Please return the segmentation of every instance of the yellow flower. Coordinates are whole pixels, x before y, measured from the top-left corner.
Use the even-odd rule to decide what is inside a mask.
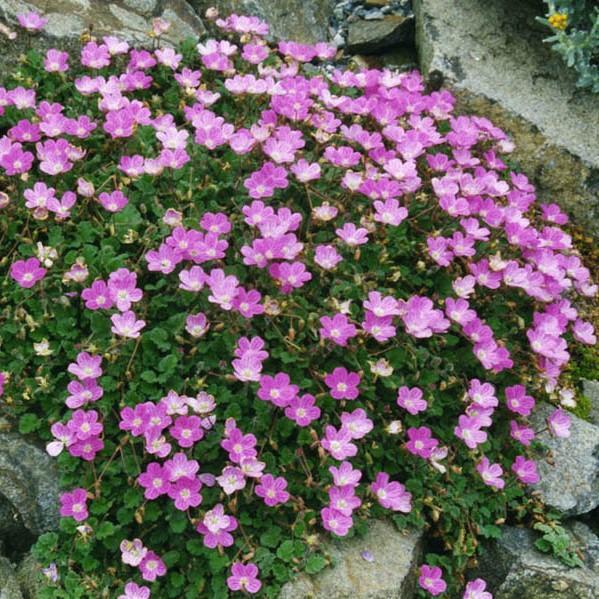
[[[560,30],[565,30],[567,26],[568,15],[564,13],[555,13],[550,16],[548,20],[550,25],[555,29]]]

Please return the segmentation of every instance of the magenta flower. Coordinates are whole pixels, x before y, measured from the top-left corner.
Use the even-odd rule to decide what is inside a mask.
[[[44,18],[37,12],[32,11],[25,13],[17,14],[17,18],[19,25],[28,31],[28,32],[33,33],[43,29],[48,22],[48,19]]]
[[[486,583],[482,578],[478,578],[474,580],[467,583],[464,594],[462,599],[494,599],[491,593],[485,590],[486,588]]]
[[[10,277],[17,282],[20,287],[27,288],[32,288],[39,280],[43,279],[47,271],[46,269],[41,267],[39,260],[33,257],[26,260],[19,260],[13,263],[10,270]]]
[[[125,268],[121,268],[109,274],[108,287],[110,296],[119,311],[124,312],[130,310],[131,304],[140,301],[143,295],[142,290],[136,287],[137,279],[136,273],[132,272]]]
[[[352,223],[346,223],[343,227],[335,230],[335,232],[339,238],[343,240],[346,244],[352,247],[365,244],[368,242],[368,230],[362,227],[358,228]]]
[[[144,586],[140,586],[133,582],[130,582],[125,585],[124,590],[124,594],[119,595],[117,599],[150,599],[150,588]]]
[[[442,576],[442,571],[440,567],[423,564],[420,569],[420,575],[418,580],[419,586],[430,593],[431,595],[436,596],[446,591],[447,585]]]
[[[68,450],[71,455],[75,457],[79,457],[86,461],[93,461],[97,453],[103,449],[104,445],[102,439],[95,437],[89,437],[84,440],[79,440],[68,446]]]
[[[227,495],[231,495],[238,490],[242,489],[246,486],[246,482],[244,473],[239,467],[227,466],[223,470],[221,476],[215,478],[217,482]]]
[[[79,440],[83,440],[100,435],[103,431],[103,427],[102,423],[98,422],[98,414],[95,410],[85,411],[78,408],[72,415],[67,425],[72,434]]]
[[[531,442],[535,437],[535,433],[533,429],[524,425],[520,425],[517,421],[513,420],[510,423],[510,436],[524,445],[529,446]]]
[[[390,476],[385,472],[379,472],[376,477],[375,481],[370,486],[371,490],[376,496],[378,501],[382,507],[395,511],[400,511],[404,513],[408,513],[412,510],[411,502],[412,494],[406,491],[404,485],[395,481],[390,481]]]
[[[110,193],[104,192],[99,194],[98,198],[102,206],[107,210],[114,213],[120,211],[127,205],[128,201],[127,197],[119,190],[116,190]]]
[[[477,445],[484,443],[487,439],[487,433],[480,429],[482,423],[480,417],[473,417],[466,415],[460,415],[458,420],[459,424],[454,429],[454,434],[465,442],[464,443],[471,449],[475,449]]]
[[[255,489],[256,495],[263,498],[265,504],[271,507],[280,504],[285,503],[289,500],[290,494],[285,490],[287,487],[287,481],[282,477],[278,477],[274,478],[271,474],[265,474],[260,480],[260,484]]]
[[[170,482],[175,482],[182,478],[193,479],[199,470],[199,465],[197,461],[188,459],[184,453],[180,452],[175,454],[171,459],[167,460],[164,464],[164,468]]]
[[[227,451],[228,451],[230,460],[236,463],[240,463],[243,459],[257,457],[257,452],[255,448],[257,442],[256,437],[250,433],[244,435],[239,429],[235,428],[228,432],[226,438],[221,441],[221,447]]]
[[[476,469],[486,485],[494,487],[499,489],[503,489],[505,485],[505,481],[501,477],[503,470],[500,464],[491,464],[487,457],[483,457],[477,465]]]
[[[335,399],[348,399],[352,400],[357,398],[359,394],[358,386],[361,378],[358,373],[348,371],[343,367],[337,367],[330,373],[325,376],[325,382],[330,389],[331,396]]]
[[[138,338],[140,335],[140,331],[145,327],[146,323],[144,320],[138,320],[132,311],[128,310],[120,314],[114,314],[111,318],[113,325],[110,330],[116,335],[128,338]]]
[[[177,440],[180,447],[185,448],[192,447],[195,443],[203,438],[204,432],[201,426],[201,419],[197,416],[179,416],[169,430],[170,434]]]
[[[576,340],[582,343],[589,345],[595,345],[597,342],[597,338],[595,334],[593,325],[589,322],[584,321],[580,319],[577,319],[572,326],[572,332]]]
[[[314,260],[317,265],[326,270],[333,270],[343,259],[334,246],[328,245],[318,245],[315,250]]]
[[[48,72],[66,72],[69,67],[68,63],[69,55],[67,52],[60,51],[56,49],[49,49],[46,53],[44,64],[44,69]]]
[[[338,345],[345,347],[349,339],[354,338],[357,334],[357,328],[352,324],[350,322],[346,315],[339,313],[332,317],[324,316],[319,319],[322,326],[319,331],[320,334],[323,339],[329,339]]]
[[[353,525],[353,521],[351,516],[345,516],[340,512],[334,509],[326,507],[321,510],[321,518],[325,529],[337,536],[346,536]]]
[[[340,464],[340,467],[333,466],[329,467],[329,470],[333,476],[334,484],[339,487],[348,486],[357,487],[362,476],[362,472],[353,468],[350,462],[345,461]]]
[[[167,569],[161,558],[154,552],[150,550],[146,554],[139,566],[141,575],[144,580],[152,582],[157,578],[166,574]]]
[[[505,388],[506,404],[509,410],[524,416],[529,416],[535,406],[535,402],[534,398],[526,394],[526,388],[522,385],[515,385]]]
[[[259,398],[265,401],[269,401],[278,407],[283,408],[289,406],[292,401],[296,398],[299,391],[299,387],[291,383],[289,376],[285,373],[281,372],[272,377],[268,375],[263,375],[260,379],[260,387],[257,393]]]
[[[168,274],[174,271],[177,264],[183,260],[183,256],[169,245],[165,244],[161,244],[158,250],[151,250],[146,253],[145,258],[148,263],[148,271],[159,272],[163,274]]]
[[[231,568],[231,574],[227,579],[227,585],[230,590],[235,591],[244,591],[251,594],[257,593],[261,587],[261,582],[258,578],[259,571],[256,565],[250,562],[245,565],[239,562],[234,562]]]
[[[410,414],[414,415],[427,409],[428,405],[426,400],[422,399],[423,394],[421,389],[417,387],[410,388],[406,386],[403,386],[398,389],[397,405],[407,410]]]
[[[237,521],[233,516],[225,515],[223,504],[217,504],[214,508],[206,513],[203,519],[196,527],[197,532],[203,535],[203,541],[205,546],[212,549],[218,546],[223,547],[228,547],[232,545],[234,540],[230,532],[234,531],[238,525]]]
[[[82,488],[77,488],[70,492],[63,493],[60,498],[61,505],[60,510],[60,515],[63,517],[73,517],[78,523],[88,518],[87,503],[87,491]]]
[[[137,538],[132,541],[125,539],[120,543],[121,559],[123,563],[134,567],[138,567],[148,551],[140,539]]]
[[[324,449],[329,452],[332,457],[338,460],[343,460],[349,457],[354,457],[357,453],[357,446],[351,442],[352,438],[350,431],[343,427],[338,432],[333,426],[329,425],[325,429],[325,438],[321,439],[321,444]]]
[[[473,402],[484,408],[494,408],[498,405],[498,401],[495,395],[495,390],[494,386],[487,382],[483,383],[477,379],[473,379],[469,381],[468,395]]]
[[[547,419],[549,429],[554,436],[564,438],[570,437],[570,433],[571,419],[568,413],[559,408],[554,411],[551,414]]]
[[[169,497],[174,501],[174,505],[178,510],[185,511],[191,507],[196,507],[200,505],[202,501],[202,497],[200,493],[201,485],[201,481],[195,478],[180,477],[173,483],[169,485],[168,492]]]
[[[366,412],[361,407],[351,412],[343,412],[341,415],[342,428],[346,429],[354,440],[364,438],[373,428],[373,422],[367,416]]]
[[[511,469],[516,475],[519,481],[525,484],[535,484],[539,482],[540,478],[537,471],[536,463],[531,460],[527,460],[522,456],[518,455],[515,459]]]
[[[355,494],[355,487],[348,485],[343,486],[334,486],[329,489],[329,499],[330,507],[345,516],[350,517],[355,509],[359,508],[362,502]]]
[[[285,409],[285,415],[290,419],[295,421],[301,427],[309,426],[312,422],[320,417],[321,412],[320,408],[315,405],[316,401],[312,395],[308,394],[305,394],[301,396],[296,395]]]
[[[424,426],[417,428],[409,428],[407,432],[409,440],[406,444],[406,447],[410,453],[417,455],[425,459],[429,459],[431,456],[434,449],[438,444],[438,440],[432,437],[431,429],[425,426]]]
[[[144,498],[152,500],[164,494],[168,493],[170,485],[169,484],[169,478],[165,468],[156,462],[152,462],[146,466],[146,470],[139,475],[137,479],[138,483],[145,489],[144,494]]]
[[[86,352],[80,352],[77,356],[76,362],[69,364],[67,370],[81,381],[86,381],[86,379],[96,379],[102,376],[102,367],[101,369],[102,356],[93,356]]]

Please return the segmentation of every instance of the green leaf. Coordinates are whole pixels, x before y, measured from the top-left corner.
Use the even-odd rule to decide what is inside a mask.
[[[323,569],[326,565],[326,561],[322,555],[318,554],[313,554],[307,559],[306,564],[305,571],[309,574],[315,574]]]
[[[29,413],[22,416],[19,421],[19,432],[22,434],[27,434],[35,431],[40,428],[41,422],[39,418],[33,414]]]

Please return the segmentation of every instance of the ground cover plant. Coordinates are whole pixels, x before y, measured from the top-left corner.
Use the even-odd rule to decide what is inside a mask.
[[[0,172],[2,304],[0,359],[4,415],[16,421],[21,432],[43,440],[61,470],[61,530],[41,536],[34,549],[48,579],[42,598],[224,597],[237,592],[273,597],[298,572],[317,573],[330,563],[322,540],[364,534],[369,518],[390,518],[400,527],[426,528],[428,552],[419,573],[419,594],[489,598],[484,580],[468,578],[483,539],[498,537],[505,521],[543,525],[548,548],[559,523],[525,487],[539,482],[535,460],[544,458],[529,418],[540,401],[555,404],[546,426],[554,436],[568,436],[574,397],[562,377],[573,347],[596,344],[592,324],[585,319],[585,301],[598,291],[564,227],[568,219],[556,204],[539,204],[528,178],[511,168],[512,141],[486,118],[453,115],[453,98],[447,90],[427,94],[420,74],[371,69],[341,71],[326,65],[336,54],[328,44],[266,43],[268,25],[252,17],[214,15],[209,36],[175,50],[159,43],[168,23],[155,21],[151,49],[133,48],[118,38],[84,39],[80,54],[29,52],[0,87]],[[44,25],[41,15],[24,15],[22,24],[33,34]]]

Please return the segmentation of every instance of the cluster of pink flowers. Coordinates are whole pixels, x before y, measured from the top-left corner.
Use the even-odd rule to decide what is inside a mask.
[[[269,27],[257,18],[233,15],[223,20],[210,15],[230,40],[207,39],[196,46],[199,69],[185,67],[182,55],[170,48],[135,49],[112,35],[85,43],[79,58],[87,73],[74,80],[76,93],[93,101],[96,116],[69,116],[65,106],[38,98],[35,87],[0,88],[0,117],[8,107],[17,119],[0,138],[0,173],[24,182],[23,204],[36,222],[51,218],[59,225],[89,211],[105,221],[140,204],[135,181],[181,170],[197,155],[233,153],[236,160],[253,159],[252,173],[240,166],[238,186],[248,197],[235,214],[204,212],[193,227],[177,209],[165,209],[160,228],[167,231],[155,247],[144,247],[145,276],[175,283],[197,310],[186,315],[185,330],[199,345],[216,332],[219,317],[248,326],[275,318],[319,280],[330,280],[381,238],[417,217],[411,199],[425,188],[424,175],[431,175],[430,211],[446,223],[428,237],[422,269],[446,269],[452,284],[439,297],[398,288],[398,297],[369,283],[353,308],[348,298],[324,297],[314,313],[320,345],[331,356],[346,356],[374,340],[382,345],[396,339],[440,341],[451,330],[464,337],[489,377],[515,366],[510,351],[475,307],[482,296],[509,290],[530,299],[535,309],[526,337],[550,392],[558,388],[560,375],[570,358],[569,341],[596,344],[596,332],[564,295],[595,296],[597,288],[561,226],[568,219],[555,204],[536,206],[535,190],[525,176],[510,172],[500,156],[514,149],[504,132],[482,117],[452,117],[454,98],[446,91],[425,94],[421,75],[375,69],[306,74],[303,63],[332,58],[336,49],[328,44],[309,45],[283,41],[274,49],[263,42]],[[202,487],[217,487],[228,499],[247,487],[270,508],[296,503],[283,476],[266,473],[256,437],[241,430],[233,418],[225,420],[220,445],[229,459],[218,473],[203,472],[191,453],[208,435],[218,433],[215,397],[202,390],[193,398],[170,390],[165,397],[121,408],[119,428],[142,445],[148,458],[136,480],[148,501],[169,497],[176,510],[205,509],[194,522],[206,548],[230,548],[239,525],[230,504],[203,505]],[[357,456],[377,424],[360,400],[371,380],[354,362],[330,366],[313,378],[323,392],[303,393],[287,371],[262,372],[270,355],[261,336],[252,329],[235,340],[228,378],[249,385],[249,392],[279,410],[299,427],[309,428],[321,458],[335,460],[327,503],[320,511],[322,527],[340,537],[349,533],[362,502],[360,482],[387,511],[410,513],[413,496],[386,472],[377,472],[374,481],[362,481],[363,473],[348,460]],[[498,390],[489,382],[471,379],[466,391],[467,406],[455,424],[454,435],[467,449],[484,484],[502,490],[510,470],[523,485],[540,481],[535,462],[519,454],[508,468],[481,454],[497,408],[510,412],[510,435],[516,444],[528,446],[536,435],[527,421],[537,403],[521,383]],[[66,405],[72,411],[66,423],[54,422],[48,452],[56,457],[65,447],[71,455],[91,462],[103,448],[103,421],[99,412],[87,406],[101,399],[102,356],[81,352],[67,370],[77,378],[69,383]],[[111,310],[111,332],[124,341],[144,336],[146,324],[132,309],[146,298],[134,270],[123,266],[67,297],[80,298],[89,311]],[[420,458],[441,473],[449,451],[426,425],[404,427],[394,420],[385,430],[401,436],[408,460]],[[118,153],[113,176],[96,190],[92,182],[74,175],[93,148],[89,138],[107,137]],[[412,425],[417,415],[430,416],[436,399],[429,388],[402,378],[395,403]],[[182,115],[157,112],[134,95],[153,87],[157,75],[176,80]],[[138,539],[121,544],[123,562],[139,569],[144,580],[153,581],[167,572],[164,562]],[[11,261],[10,276],[20,287],[31,288],[47,274],[45,259],[39,257]],[[261,587],[255,564],[235,562],[227,582],[230,590],[256,593]],[[86,520],[88,493],[80,487],[62,495],[61,515]],[[253,122],[228,122],[221,110],[223,101],[252,102],[261,108]],[[52,79],[70,71],[70,54],[52,48],[45,54],[44,67]],[[434,596],[447,590],[439,567],[424,564],[418,584]],[[557,437],[569,436],[570,416],[560,407],[547,418],[548,430]],[[281,202],[281,196],[304,190],[307,204],[296,211]],[[467,583],[465,599],[488,599],[483,580]],[[66,271],[65,280],[82,284],[90,274],[82,262]],[[18,18],[29,33],[41,29],[46,20],[32,12]],[[148,599],[149,588],[130,582],[121,598]],[[141,129],[149,136],[142,156],[129,149]],[[343,199],[322,196],[318,184],[341,187]],[[392,374],[383,358],[371,370],[375,378]],[[329,395],[339,409],[319,422]],[[100,69],[125,64],[122,73],[105,77]],[[155,20],[154,36],[165,34],[169,24]],[[0,193],[0,210],[13,200]],[[488,246],[502,248],[491,256]]]

